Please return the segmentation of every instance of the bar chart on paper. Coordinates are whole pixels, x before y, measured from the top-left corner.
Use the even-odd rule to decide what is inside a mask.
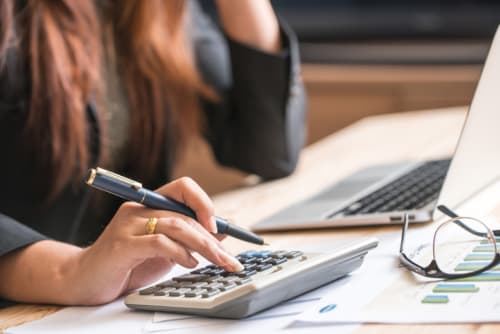
[[[358,281],[354,282],[349,291],[343,291],[324,298],[317,306],[315,310],[311,310],[298,320],[320,323],[420,323],[460,323],[483,322],[500,322],[500,264],[485,272],[468,277],[450,280],[439,280],[423,279],[402,268],[395,270],[393,262],[392,268],[382,262],[374,265],[370,272],[377,272],[377,275],[359,275]],[[495,247],[491,244],[483,244],[479,243],[449,257],[452,270],[457,273],[470,272],[481,268],[490,263],[494,255]],[[428,254],[419,254],[426,259],[417,263],[427,264],[432,257]],[[336,305],[330,312],[321,312],[329,305]],[[497,247],[500,248],[500,240],[497,240]]]

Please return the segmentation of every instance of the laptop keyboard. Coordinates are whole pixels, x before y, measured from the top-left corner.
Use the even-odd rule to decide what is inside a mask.
[[[345,216],[365,214],[389,212],[423,208],[428,204],[437,199],[442,186],[451,160],[448,159],[444,160],[439,160],[429,161],[403,175],[379,189],[371,193],[342,209],[328,216],[330,218],[339,215]]]

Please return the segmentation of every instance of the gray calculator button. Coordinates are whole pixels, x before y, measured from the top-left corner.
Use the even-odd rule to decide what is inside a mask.
[[[221,282],[226,285],[227,285],[240,279],[238,278],[240,277],[234,276],[230,276],[226,277],[219,282]]]
[[[276,258],[280,258],[285,256],[288,252],[289,251],[281,250],[277,250],[279,251],[272,252],[270,255],[271,257]]]
[[[214,290],[208,291],[207,291],[202,294],[202,298],[208,298],[215,295],[219,294],[221,291],[217,289]]]
[[[161,288],[172,287],[176,287],[178,283],[172,280],[167,280],[169,281],[165,281],[158,284],[156,286]]]
[[[273,265],[276,265],[281,264],[287,261],[287,258],[285,257],[276,257],[278,258],[274,258],[270,263]]]
[[[266,270],[270,268],[272,268],[272,264],[270,263],[265,263],[267,264],[258,265],[256,269],[258,271],[262,271]]]
[[[203,274],[186,274],[178,277],[174,277],[173,280],[179,282],[186,282],[186,281],[190,282],[194,282],[201,281],[205,279],[209,278],[209,275]]]
[[[244,277],[234,282],[238,285],[241,285],[248,282],[252,281],[251,277]]]
[[[185,297],[190,297],[190,298],[199,296],[203,293],[207,291],[206,290],[200,289],[196,289],[185,293]]]
[[[226,291],[234,288],[237,286],[235,283],[230,283],[226,285],[225,285],[219,289],[222,291]]]
[[[209,291],[217,290],[224,286],[224,284],[220,282],[215,282],[203,287],[205,289]]]
[[[184,295],[186,292],[190,292],[192,290],[188,288],[180,288],[169,292],[169,296],[171,296],[175,297]]]
[[[248,264],[244,264],[245,271],[246,270],[250,270],[255,268],[256,266],[256,264],[254,263],[246,263]]]
[[[240,263],[244,264],[248,263],[252,263],[257,259],[256,257],[244,258],[245,257],[239,258],[238,256],[237,260],[238,259]]]
[[[262,264],[269,263],[274,259],[270,257],[266,257],[268,258],[261,258],[259,259],[255,262],[257,265]]]
[[[207,282],[210,283],[222,280],[224,277],[220,275],[215,275],[217,276],[212,276],[208,278],[205,280],[203,280]]]
[[[200,288],[209,284],[208,282],[195,282],[185,286],[187,288],[196,289]]]
[[[163,296],[167,295],[170,291],[172,291],[176,289],[175,287],[169,287],[165,288],[161,290],[154,292],[154,295],[157,296]]]
[[[221,268],[217,268],[213,269],[209,272],[206,274],[213,275],[220,275],[225,273],[226,272],[225,269]]]
[[[258,272],[255,270],[246,270],[236,273],[237,276],[241,278],[244,277],[248,277],[256,274]]]
[[[179,288],[187,288],[193,284],[194,282],[187,281],[185,282],[177,282],[174,286],[174,287]]]
[[[148,288],[140,290],[139,293],[141,295],[150,295],[157,291],[161,290],[162,288],[157,286],[153,286]]]
[[[299,256],[303,255],[303,252],[299,251],[290,251],[292,252],[288,252],[285,256],[289,259],[295,258]]]

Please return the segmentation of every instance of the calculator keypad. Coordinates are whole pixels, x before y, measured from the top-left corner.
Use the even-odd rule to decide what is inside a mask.
[[[144,295],[192,298],[208,298],[236,288],[252,281],[252,276],[270,269],[291,259],[293,259],[303,254],[301,251],[283,251],[285,250],[273,251],[266,250],[264,251],[249,251],[239,254],[236,258],[244,265],[244,270],[237,272],[227,272],[222,268],[213,264],[193,271],[139,291],[139,295]]]

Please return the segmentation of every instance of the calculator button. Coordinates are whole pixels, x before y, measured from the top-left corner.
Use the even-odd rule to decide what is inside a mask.
[[[220,281],[221,282],[226,285],[234,282],[240,279],[238,278],[240,277],[234,276],[229,276],[225,278]]]
[[[251,250],[244,252],[240,254],[239,253],[239,257],[247,258],[256,257],[258,256],[260,252],[254,250]]]
[[[206,290],[200,289],[196,289],[185,293],[185,297],[190,297],[190,298],[199,296],[203,293],[207,291]]]
[[[254,257],[244,258],[245,257],[238,259],[240,263],[245,264],[253,263],[257,258],[258,257]]]
[[[174,277],[173,280],[179,282],[186,282],[186,281],[190,282],[194,282],[201,281],[205,279],[209,278],[209,275],[203,274],[186,274],[178,277]]]
[[[285,256],[289,259],[295,258],[299,256],[303,255],[303,252],[299,251],[290,251],[292,252],[288,252]]]
[[[203,293],[202,294],[202,298],[208,298],[215,295],[219,294],[221,291],[217,289],[209,291],[207,291]]]
[[[244,264],[245,271],[246,270],[250,270],[255,268],[256,266],[256,264],[254,263],[246,263],[248,264]]]
[[[269,263],[274,259],[270,257],[265,257],[267,258],[260,258],[255,261],[256,264],[262,264]]]
[[[226,285],[225,285],[220,288],[221,291],[225,291],[235,288],[237,285],[234,283],[230,283]]]
[[[175,297],[184,295],[187,292],[193,291],[191,289],[187,288],[180,288],[169,292],[169,296]]]
[[[224,284],[220,282],[215,282],[203,287],[203,289],[207,289],[205,290],[209,291],[217,290],[224,286]]]
[[[185,286],[186,288],[197,289],[205,286],[209,284],[208,282],[195,282]]]
[[[223,278],[223,276],[219,275],[215,275],[217,276],[212,276],[208,278],[205,280],[203,280],[207,282],[210,283],[222,280]]]
[[[140,290],[139,293],[141,295],[150,295],[162,289],[162,288],[157,286],[153,286],[148,288]]]
[[[222,268],[214,268],[216,269],[211,269],[211,271],[206,273],[209,275],[220,275],[225,273],[226,271]]]
[[[258,265],[256,268],[256,270],[260,272],[261,271],[268,270],[266,269],[272,268],[272,264],[270,263],[265,263],[267,264]]]
[[[238,277],[242,278],[243,277],[248,277],[256,274],[257,272],[258,271],[251,269],[253,270],[246,270],[239,272],[235,273]]]
[[[241,285],[248,282],[252,281],[251,277],[243,277],[241,278],[237,281],[234,282],[238,285]]]
[[[272,252],[268,250],[264,250],[266,251],[261,251],[257,253],[259,254],[255,256],[259,257],[268,257]]]
[[[172,280],[167,280],[169,281],[165,281],[157,284],[156,286],[161,288],[172,287],[176,287],[178,283]]]
[[[174,287],[179,288],[187,288],[195,282],[191,282],[187,281],[188,282],[177,282],[174,286]]]
[[[169,287],[165,288],[161,290],[157,291],[153,293],[156,296],[163,296],[167,295],[170,291],[172,291],[176,289],[175,287]]]
[[[281,264],[287,261],[287,258],[285,257],[276,257],[278,258],[274,258],[270,263],[273,265],[276,265]]]
[[[270,255],[271,257],[276,258],[281,258],[285,256],[288,252],[289,251],[281,250],[277,250],[279,251],[272,252]]]

